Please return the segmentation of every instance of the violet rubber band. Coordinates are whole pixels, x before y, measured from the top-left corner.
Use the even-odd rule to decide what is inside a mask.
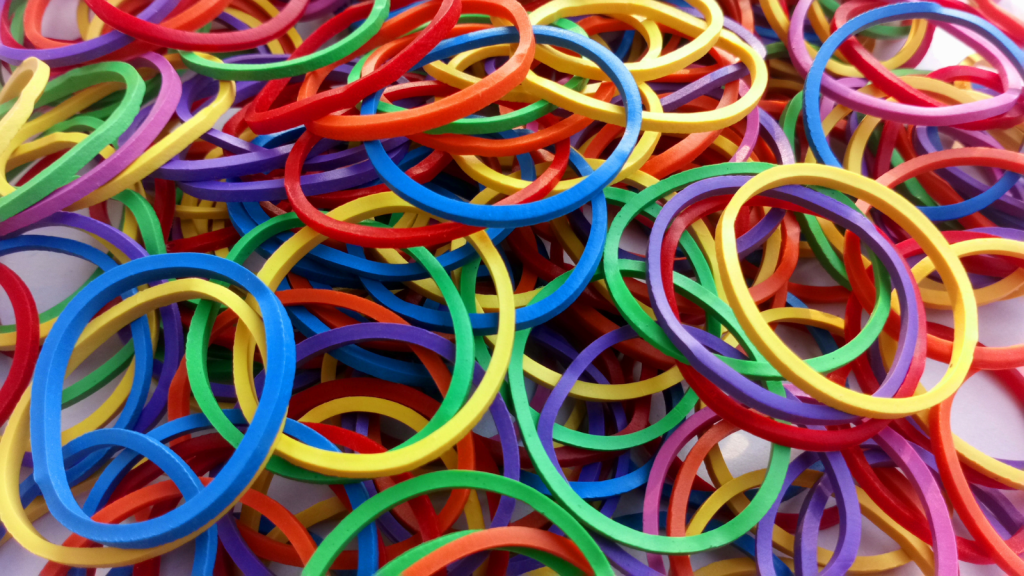
[[[274,576],[245,542],[237,526],[237,520],[231,511],[223,517],[217,521],[217,534],[220,542],[239,571],[246,576]]]
[[[885,428],[873,439],[906,474],[911,481],[925,510],[933,536],[932,546],[935,552],[935,560],[936,574],[942,576],[954,576],[959,573],[958,552],[951,519],[942,490],[931,471],[911,444],[904,438],[893,430]]]
[[[305,11],[299,21],[305,22],[316,19],[332,13],[336,13],[342,11],[351,4],[351,0],[314,0],[307,5]]]
[[[684,190],[679,194],[663,208],[661,215],[659,215],[659,219],[664,217],[663,225],[658,225],[656,221],[655,229],[652,230],[652,239],[649,245],[649,250],[652,250],[654,245],[657,241],[659,246],[662,241],[663,235],[669,221],[675,217],[675,213],[678,213],[683,206],[680,205],[690,199],[687,197],[691,192],[696,193],[698,192]],[[690,186],[695,190],[704,191],[710,188],[715,185],[713,179],[709,179],[702,182]],[[731,178],[737,185],[746,180],[746,178],[744,177],[733,176],[735,177],[719,177],[722,178]],[[659,295],[663,297],[663,288],[659,285],[653,289],[656,299]],[[656,270],[656,271],[660,273],[660,259],[651,258],[652,261],[656,261],[651,264]],[[898,262],[898,256],[889,253],[890,259],[890,263],[894,260]],[[717,367],[706,367],[707,370],[713,372],[717,371]],[[890,267],[898,269],[903,267],[900,265],[892,266]],[[887,246],[883,243],[879,243],[876,247]],[[813,196],[815,193],[808,193],[804,196]],[[859,226],[853,225],[851,229],[861,228]],[[885,247],[879,250],[880,253],[885,251]],[[650,278],[656,278],[655,274],[651,274]],[[658,235],[657,239],[653,239],[653,235]],[[667,299],[664,302],[667,307]],[[670,316],[666,311],[666,317]],[[666,209],[671,209],[667,211]]]
[[[662,492],[670,466],[683,446],[695,436],[708,428],[721,418],[711,410],[705,407],[686,419],[664,440],[655,457],[646,487],[643,508],[643,533],[659,535],[659,515]],[[660,555],[648,553],[648,564],[652,569],[665,573],[664,564]]]
[[[193,108],[197,102],[206,99],[202,106],[207,106],[211,104],[211,98],[218,92],[220,82],[204,76],[196,76],[183,85],[182,95],[175,108],[176,114],[181,122],[186,122],[194,117]],[[234,154],[258,151],[261,147],[216,129],[211,129],[201,136],[203,140]],[[235,104],[241,100],[236,92]]]
[[[754,108],[746,117],[746,123],[743,136],[735,154],[729,160],[729,162],[745,162],[749,160],[753,152],[753,148],[756,144],[760,133],[759,112],[759,108]],[[748,91],[747,84],[740,80],[740,97],[744,96]]]
[[[579,354],[560,335],[543,326],[538,326],[530,335],[544,345],[568,363],[572,363]],[[587,402],[588,418],[594,418],[597,425],[591,428],[597,428],[600,432],[591,432],[591,434],[601,434],[604,430],[604,413],[598,409],[599,403]],[[598,383],[609,384],[607,378],[592,363],[585,368],[585,373]],[[537,387],[533,400],[541,400],[541,409],[552,391],[544,387]],[[608,403],[617,421],[621,418],[625,418],[625,412],[621,403]],[[531,401],[531,405],[535,405],[536,401]],[[538,398],[543,395],[543,399]]]

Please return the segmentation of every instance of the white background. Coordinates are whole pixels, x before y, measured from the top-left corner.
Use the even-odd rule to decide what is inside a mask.
[[[961,389],[954,402],[952,424],[955,433],[978,448],[996,457],[1024,460],[1024,419],[1021,406],[990,377],[982,373],[971,378]],[[29,284],[40,310],[45,310],[64,299],[93,272],[92,266],[74,258],[43,253],[3,256],[0,261],[14,270]],[[1024,304],[1020,300],[987,305],[980,310],[982,342],[990,346],[1002,346],[1024,342]],[[768,451],[768,444],[746,433],[738,433],[722,442],[723,452],[735,475],[765,467]],[[330,496],[326,488],[303,485],[284,480],[274,480],[270,494],[296,512]],[[919,67],[928,70],[957,63],[972,51],[939,29],[931,51]],[[44,20],[44,29],[52,38],[77,38],[73,17],[76,0],[53,0]],[[25,551],[14,541],[0,547],[0,573],[14,575],[37,574],[44,562]],[[895,544],[877,529],[865,522],[860,554],[877,554],[896,548]],[[162,574],[180,575],[190,573],[191,547],[187,546],[164,558]],[[104,399],[110,389],[106,390],[65,412],[65,427],[72,425]],[[831,284],[816,264],[809,263],[798,268],[796,280],[810,284]],[[49,516],[36,523],[37,528],[52,541],[61,542],[69,533]],[[945,370],[944,365],[929,360],[924,380],[927,387],[933,385]],[[695,567],[737,554],[727,549],[694,557]],[[962,573],[966,575],[1001,574],[997,568],[962,564]],[[0,323],[13,323],[13,315],[5,296],[0,293]],[[64,236],[95,244],[87,235],[61,230],[50,229],[37,232]],[[811,347],[793,331],[784,334],[797,350],[813,353]],[[929,311],[928,320],[951,325],[951,316],[947,313]],[[833,529],[822,534],[821,546],[832,547],[838,531]],[[888,574],[908,575],[921,573],[911,564]],[[6,374],[11,360],[0,354],[0,380]],[[276,565],[271,568],[278,574],[298,574],[297,569]],[[1010,0],[1004,3],[1024,15],[1024,1]],[[640,500],[630,497],[623,504],[623,512],[634,508]],[[1024,506],[1024,497],[1011,493],[1013,501]],[[106,358],[99,357],[82,369],[88,369]],[[958,533],[968,535],[956,521]]]

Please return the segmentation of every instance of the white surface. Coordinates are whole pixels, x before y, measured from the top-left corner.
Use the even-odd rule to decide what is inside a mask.
[[[1024,460],[1024,416],[1016,400],[987,375],[979,374],[968,381],[957,395],[953,410],[953,431],[978,448],[996,457]],[[29,285],[41,310],[45,310],[69,295],[73,287],[80,286],[93,270],[92,266],[74,258],[49,254],[32,253],[1,257],[0,261],[15,270]],[[1024,302],[1019,300],[989,305],[980,309],[982,343],[998,346],[1024,342]],[[769,444],[748,434],[738,433],[725,440],[720,446],[735,475],[765,467]],[[271,494],[295,511],[328,497],[327,488],[307,486],[284,480],[275,480]],[[14,575],[37,574],[44,562],[28,553],[14,541],[0,547],[0,573]],[[930,53],[920,67],[930,69],[959,62],[970,50],[940,30]],[[53,37],[71,39],[77,37],[72,19],[60,17],[75,0],[55,0],[47,14],[46,29]],[[876,528],[865,522],[860,554],[875,554],[894,549],[896,545]],[[162,574],[181,575],[190,573],[191,549],[187,547],[165,557]],[[62,541],[69,533],[49,516],[35,523],[41,533],[56,542]],[[65,426],[70,426],[99,403],[106,394],[99,394],[66,412]],[[832,283],[815,264],[802,264],[798,273],[800,281],[815,284]],[[945,370],[944,365],[929,360],[924,380],[926,386],[932,386]],[[961,572],[966,575],[994,575],[1002,573],[997,568],[964,564]],[[724,551],[694,556],[695,568],[717,559],[732,556],[734,552]],[[62,235],[96,245],[86,234],[50,229],[35,233]],[[13,319],[9,301],[0,293],[0,322],[11,323]],[[928,320],[951,325],[951,315],[929,311]],[[838,532],[833,529],[822,534],[821,546],[833,546]],[[919,570],[912,564],[888,574],[899,575],[919,574]],[[11,361],[0,354],[0,379],[6,374]],[[276,574],[298,574],[296,569],[273,566]],[[630,498],[622,505],[628,509],[639,504],[639,498]],[[1014,7],[1024,13],[1024,1]],[[958,521],[958,533],[968,535]],[[793,341],[794,346],[802,347],[803,342]],[[1015,502],[1024,500],[1012,493]],[[96,358],[94,365],[106,358]]]

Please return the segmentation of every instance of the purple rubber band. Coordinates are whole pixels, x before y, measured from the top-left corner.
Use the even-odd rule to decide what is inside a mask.
[[[720,176],[691,184],[666,203],[652,228],[648,245],[648,285],[651,296],[651,303],[659,322],[666,334],[695,368],[730,395],[767,415],[801,424],[833,424],[858,422],[863,419],[824,405],[800,402],[778,396],[735,371],[694,339],[673,314],[662,280],[661,249],[667,229],[678,214],[691,204],[713,196],[731,193],[749,180],[749,176]],[[908,269],[891,244],[885,240],[862,214],[807,188],[796,186],[785,186],[765,193],[772,197],[786,200],[836,220],[841,226],[856,233],[880,259],[889,273],[905,314],[901,315],[901,329],[896,360],[875,396],[890,397],[902,384],[909,370],[917,338],[918,318],[914,283]]]
[[[838,576],[846,574],[858,555],[861,532],[861,515],[856,486],[844,459],[839,452],[823,453],[821,460],[827,472],[816,484],[809,497],[805,499],[799,520],[794,560],[797,575],[818,574],[817,565],[818,533],[825,506],[830,496],[834,491],[841,518],[837,548],[820,574],[824,576]],[[766,535],[772,533],[769,528]]]

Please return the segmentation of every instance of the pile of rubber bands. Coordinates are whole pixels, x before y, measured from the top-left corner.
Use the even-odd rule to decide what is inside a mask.
[[[1024,462],[995,458],[953,435],[950,406],[967,378],[984,371],[1024,403],[1024,344],[988,348],[979,339],[979,307],[1024,296],[1024,20],[996,1],[729,0],[81,0],[73,16],[48,0],[4,0],[0,16],[0,256],[46,252],[84,261],[96,271],[53,307],[38,306],[22,272],[0,263],[0,288],[14,310],[0,327],[0,520],[7,549],[18,545],[41,559],[41,575],[157,575],[167,553],[187,553],[193,575],[341,574],[874,575],[912,563],[924,574],[970,574],[971,565],[993,564],[1005,574],[1024,574]],[[740,432],[771,443],[763,468],[735,476],[719,444]],[[933,71],[918,69],[940,28],[976,54]],[[861,554],[862,533],[869,522],[889,537],[889,553]],[[75,21],[79,38],[63,41],[44,34],[44,16]],[[64,541],[39,532],[45,515],[66,529]],[[921,384],[927,360],[944,367],[936,383]]]

